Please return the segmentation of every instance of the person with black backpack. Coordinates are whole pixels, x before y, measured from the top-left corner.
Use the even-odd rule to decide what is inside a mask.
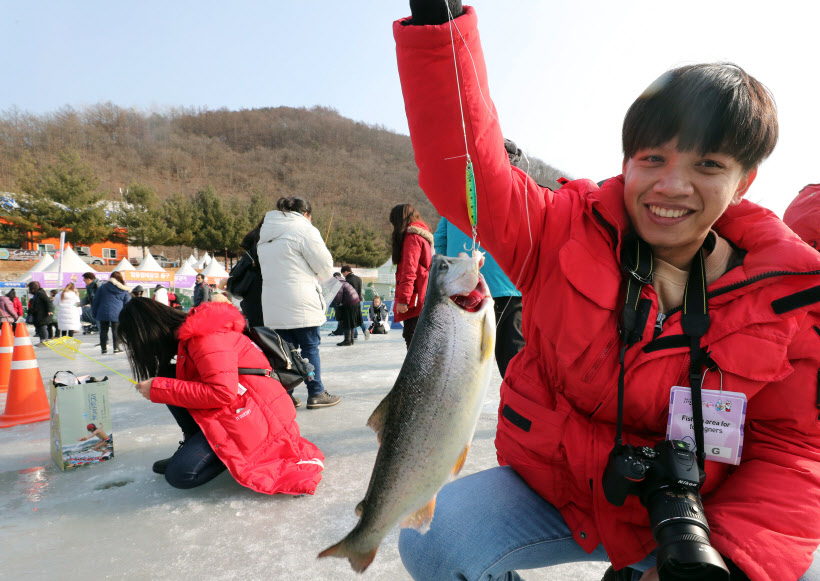
[[[241,298],[240,307],[248,322],[249,327],[264,326],[264,320],[262,304],[262,275],[257,252],[257,245],[264,218],[254,229],[247,233],[240,243],[240,247],[244,250],[242,257],[231,270],[227,285],[228,292],[233,296]]]

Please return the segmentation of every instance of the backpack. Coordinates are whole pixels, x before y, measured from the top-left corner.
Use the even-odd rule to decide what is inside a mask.
[[[269,375],[279,380],[286,390],[290,390],[314,376],[314,368],[312,364],[301,356],[298,349],[280,337],[276,331],[267,327],[261,326],[246,329],[245,333],[263,352],[271,365],[273,372]],[[240,368],[238,373],[249,375],[268,375],[267,370]]]
[[[232,267],[226,286],[227,289],[230,294],[239,298],[244,298],[245,294],[258,283],[261,283],[261,276],[257,266],[249,253],[245,252],[239,261]]]

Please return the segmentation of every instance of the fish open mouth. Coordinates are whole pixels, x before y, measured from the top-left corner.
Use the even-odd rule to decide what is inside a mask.
[[[463,309],[469,312],[477,312],[481,307],[485,300],[489,295],[489,290],[482,276],[480,276],[479,281],[475,288],[470,292],[466,294],[452,295],[449,298],[456,304]]]

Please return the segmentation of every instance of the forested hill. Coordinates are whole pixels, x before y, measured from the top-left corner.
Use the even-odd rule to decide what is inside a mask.
[[[61,152],[74,150],[100,181],[99,187],[114,201],[129,184],[138,183],[154,188],[162,200],[174,194],[192,195],[209,186],[221,197],[249,200],[253,194],[263,194],[271,209],[280,196],[301,196],[313,203],[316,222],[321,228],[333,218],[332,232],[350,230],[360,225],[375,233],[386,251],[389,229],[388,212],[395,203],[409,202],[417,207],[426,221],[434,227],[439,216],[419,188],[410,137],[342,117],[335,110],[319,107],[309,109],[282,107],[238,111],[174,109],[159,113],[125,109],[107,102],[82,109],[65,108],[39,117],[14,109],[0,112],[0,191],[17,192],[18,162],[26,152],[38,166],[54,163]]]

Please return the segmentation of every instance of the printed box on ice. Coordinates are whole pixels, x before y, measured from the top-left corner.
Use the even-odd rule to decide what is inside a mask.
[[[113,437],[110,414],[107,376],[102,381],[88,376],[77,378],[69,372],[58,372],[53,380],[49,391],[51,412],[51,447],[52,457],[61,470],[71,469],[79,466],[101,462],[113,458]]]

